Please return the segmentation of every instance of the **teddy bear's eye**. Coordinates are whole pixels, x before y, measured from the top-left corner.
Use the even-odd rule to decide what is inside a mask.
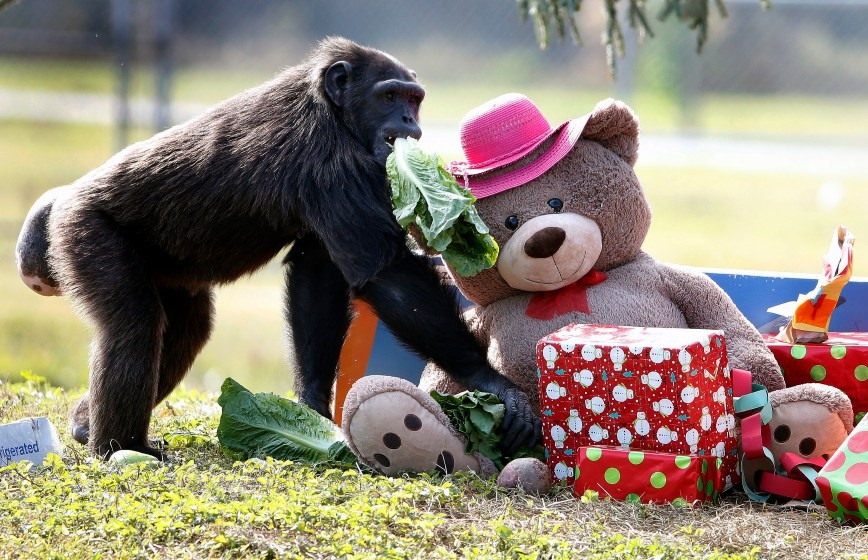
[[[508,229],[513,231],[517,229],[519,224],[519,218],[515,215],[509,215],[504,222],[504,226]]]
[[[556,214],[562,211],[564,205],[562,200],[558,198],[549,199],[547,203],[549,207],[551,207]]]

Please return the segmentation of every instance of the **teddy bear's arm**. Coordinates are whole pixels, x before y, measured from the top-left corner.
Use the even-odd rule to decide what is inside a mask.
[[[785,388],[785,382],[779,366],[757,330],[738,309],[728,294],[706,275],[690,268],[661,264],[660,272],[670,298],[682,312],[690,328],[724,330],[730,366],[750,371],[757,382],[763,384],[770,391]]]

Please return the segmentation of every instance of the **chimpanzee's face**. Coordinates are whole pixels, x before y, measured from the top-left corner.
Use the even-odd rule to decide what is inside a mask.
[[[420,139],[419,112],[426,90],[417,82],[415,73],[391,58],[383,57],[363,65],[354,65],[344,61],[336,63],[327,70],[325,78],[326,91],[333,102],[341,108],[343,120],[369,153],[384,165],[396,138],[400,137]]]
[[[370,131],[366,142],[369,152],[385,164],[386,159],[391,152],[395,139],[399,137],[411,137],[418,140],[422,133],[418,123],[420,106],[425,94],[424,89],[411,76],[407,77],[411,79],[389,78],[376,82],[371,89],[367,114],[367,122],[378,125],[376,129]]]

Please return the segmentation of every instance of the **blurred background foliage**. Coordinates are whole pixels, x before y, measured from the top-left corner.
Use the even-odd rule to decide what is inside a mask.
[[[845,224],[857,234],[856,275],[861,274],[858,239],[868,228],[868,0],[775,0],[767,12],[758,0],[726,0],[727,18],[710,8],[703,53],[696,53],[697,30],[676,17],[655,18],[672,0],[645,1],[652,38],[628,27],[627,2],[584,0],[574,20],[583,44],[554,39],[541,51],[532,19],[521,21],[522,2],[510,0],[370,0],[366,1],[210,0],[20,0],[0,11],[0,255],[0,376],[31,370],[67,387],[86,383],[89,332],[63,299],[38,297],[21,284],[15,271],[14,242],[29,205],[46,189],[75,180],[121,147],[175,123],[300,61],[320,37],[336,34],[385,50],[416,70],[428,93],[423,106],[423,143],[451,160],[462,157],[456,129],[464,112],[501,93],[517,90],[533,98],[554,125],[590,111],[596,102],[609,96],[623,99],[635,109],[643,123],[638,171],[655,214],[645,249],[658,259],[703,267],[740,268],[817,274],[835,224]],[[218,291],[216,333],[188,378],[187,385],[214,391],[228,374],[252,389],[285,392],[292,384],[284,359],[280,268],[277,260],[263,271]],[[606,53],[607,8],[614,5],[623,30],[624,55],[616,60],[617,74],[610,76]]]

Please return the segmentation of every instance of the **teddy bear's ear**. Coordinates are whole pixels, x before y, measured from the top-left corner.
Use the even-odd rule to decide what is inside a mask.
[[[639,133],[639,121],[633,111],[624,103],[610,98],[599,102],[592,112],[580,138],[597,142],[615,153],[633,167],[638,157]]]

